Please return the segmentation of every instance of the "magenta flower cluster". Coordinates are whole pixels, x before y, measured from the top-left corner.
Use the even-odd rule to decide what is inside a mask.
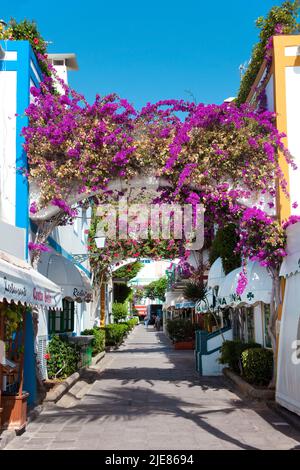
[[[28,249],[31,251],[48,252],[52,251],[51,250],[47,245],[41,243],[37,243],[29,242],[28,245]]]
[[[274,120],[274,114],[267,111],[259,112],[248,105],[237,106],[233,104],[212,105],[198,104],[177,100],[164,100],[154,104],[148,103],[139,113],[125,100],[113,94],[102,97],[97,95],[94,104],[89,104],[84,97],[62,83],[64,91],[62,95],[54,93],[55,82],[47,76],[39,88],[31,88],[34,99],[26,111],[30,123],[23,130],[29,166],[29,177],[40,183],[42,200],[31,205],[30,212],[34,215],[42,205],[53,204],[69,217],[74,217],[75,213],[67,199],[70,192],[88,195],[99,193],[98,199],[102,201],[111,196],[107,185],[116,178],[125,179],[149,173],[166,178],[170,184],[155,198],[155,202],[177,202],[195,204],[203,203],[205,207],[205,235],[211,237],[215,223],[221,226],[233,222],[238,228],[239,242],[236,248],[244,258],[258,259],[264,265],[278,265],[284,254],[285,237],[282,227],[258,207],[245,208],[242,201],[258,194],[269,195],[274,199],[276,192],[275,176],[282,190],[288,195],[286,182],[278,161],[278,151],[282,152],[289,164],[295,168],[292,158],[282,141],[283,135],[277,131]],[[182,247],[180,256],[186,261],[188,254]],[[241,285],[246,280],[242,276]]]
[[[248,283],[247,275],[246,274],[244,270],[240,270],[242,271],[239,274],[238,281],[237,285],[236,292],[238,295],[242,295]]]

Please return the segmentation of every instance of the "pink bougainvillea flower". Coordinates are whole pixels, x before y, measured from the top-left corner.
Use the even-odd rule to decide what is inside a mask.
[[[238,295],[242,295],[248,283],[248,280],[246,274],[244,270],[242,270],[239,274],[238,282],[237,285],[236,292]]]
[[[46,245],[41,243],[37,243],[29,242],[28,245],[28,249],[31,251],[49,252],[52,250]]]
[[[38,210],[36,202],[32,202],[30,206],[30,212],[31,214],[35,214],[39,211]]]

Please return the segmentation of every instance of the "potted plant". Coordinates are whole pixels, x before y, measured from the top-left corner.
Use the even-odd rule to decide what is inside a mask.
[[[4,337],[6,344],[6,356],[2,364],[2,376],[6,378],[7,383],[11,382],[6,391],[2,392],[1,400],[2,414],[2,427],[8,429],[14,429],[19,432],[26,427],[27,411],[27,399],[30,394],[23,390],[24,372],[24,347],[26,310],[23,306],[12,304],[7,304],[1,313],[4,314]]]
[[[194,323],[190,320],[178,319],[173,320],[169,320],[167,323],[167,331],[170,337],[174,344],[175,349],[190,350],[194,349],[195,341],[195,330],[199,329],[199,325]]]
[[[25,391],[20,391],[17,393],[8,393],[6,392],[2,394],[2,404],[3,408],[2,417],[2,427],[6,429],[13,429],[19,432],[23,430],[26,426],[27,414],[27,401],[29,393]]]

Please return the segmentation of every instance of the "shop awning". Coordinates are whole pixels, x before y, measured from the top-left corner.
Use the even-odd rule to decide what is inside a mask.
[[[175,304],[175,308],[179,309],[182,308],[194,308],[195,306],[195,302],[186,300],[183,301]]]
[[[287,238],[287,244],[286,248],[287,256],[283,260],[280,271],[280,276],[286,277],[296,273],[300,271],[300,222],[292,225],[286,228]]]
[[[272,279],[266,268],[260,265],[259,262],[248,261],[246,267],[248,283],[243,293],[239,296],[236,292],[240,272],[242,268],[238,268],[230,272],[225,278],[219,289],[217,303],[221,308],[227,306],[236,307],[246,305],[251,306],[261,302],[269,304],[271,300]]]
[[[13,256],[0,251],[0,302],[5,299],[9,302],[13,302],[31,306],[35,305],[55,309],[62,309],[62,292],[60,287],[35,270],[26,262]]]
[[[260,265],[259,262],[253,262],[249,261],[246,268],[247,270],[247,275],[248,283],[241,297],[241,303],[245,305],[253,305],[259,302],[262,302],[266,304],[270,304],[271,300],[272,284],[272,279],[266,268]]]
[[[236,290],[238,282],[238,279],[241,268],[237,268],[226,275],[226,276],[219,288],[217,302],[218,306],[222,308],[228,306],[237,306],[241,301],[241,297],[236,294]]]
[[[62,256],[55,254],[42,254],[39,266],[39,271],[43,273],[43,275],[57,284],[62,288],[63,298],[78,302],[90,302],[92,299],[92,287],[89,279],[73,262]]]
[[[180,297],[176,300],[175,307],[176,309],[185,308],[192,308],[195,306],[195,302],[188,300],[184,297],[182,293],[181,293]]]
[[[139,316],[145,316],[143,317],[147,316],[147,306],[145,305],[134,305],[134,309],[137,310]]]
[[[219,287],[223,281],[225,277],[225,275],[222,264],[222,260],[219,256],[214,262],[211,266],[208,275],[207,287],[210,288]]]

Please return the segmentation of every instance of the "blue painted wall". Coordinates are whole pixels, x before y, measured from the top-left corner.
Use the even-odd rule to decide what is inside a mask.
[[[26,314],[25,344],[24,359],[24,390],[29,392],[28,404],[31,405],[36,401],[37,390],[36,392],[36,375],[35,366],[34,343],[34,333],[33,329],[32,316],[30,310]]]
[[[0,41],[4,51],[17,51],[17,60],[1,61],[1,70],[17,71],[17,109],[16,132],[16,168],[28,168],[26,154],[23,148],[24,139],[21,135],[22,128],[28,124],[28,119],[24,113],[30,102],[30,78],[36,87],[38,84],[38,80],[31,67],[31,60],[34,65],[39,78],[42,79],[42,73],[40,69],[31,46],[28,41]],[[34,337],[31,313],[27,311],[26,318],[25,347],[24,362],[24,389],[30,393],[28,403],[31,404],[36,400],[36,378],[34,348]],[[28,259],[29,220],[29,188],[27,179],[22,171],[17,171],[16,178],[16,199],[15,226],[25,229],[26,237],[26,249],[24,255],[25,259]]]

